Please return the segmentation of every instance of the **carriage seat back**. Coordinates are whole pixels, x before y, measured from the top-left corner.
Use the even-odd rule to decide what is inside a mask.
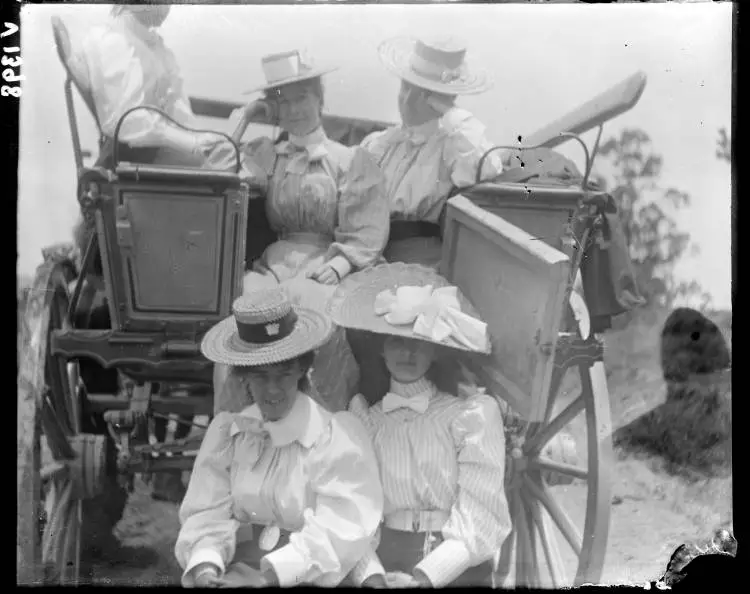
[[[226,172],[121,164],[110,181],[104,184],[96,213],[98,238],[113,329],[138,332],[163,332],[196,338],[212,325],[231,314],[231,302],[240,293],[245,266],[245,230],[247,222],[248,186],[237,174]]]
[[[83,100],[95,122],[101,137],[101,128],[97,113],[93,95],[90,85],[86,65],[79,60],[73,51],[69,33],[63,21],[58,16],[53,16],[51,20],[54,40],[58,56],[67,76],[65,84],[65,90],[66,104],[77,169],[80,171],[83,165],[84,152],[81,148],[77,122],[71,87],[75,87]]]

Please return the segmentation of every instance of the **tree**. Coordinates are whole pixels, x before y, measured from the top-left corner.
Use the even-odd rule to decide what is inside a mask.
[[[645,131],[635,128],[628,128],[623,130],[618,138],[610,138],[600,146],[599,155],[610,168],[609,175],[597,174],[596,180],[610,191],[619,209],[625,235],[634,266],[639,287],[650,304],[671,308],[676,298],[700,298],[706,306],[711,299],[696,282],[678,282],[673,273],[675,264],[688,251],[694,255],[699,248],[691,243],[689,234],[680,230],[670,212],[690,205],[690,195],[676,188],[664,188],[659,184],[662,162],[662,157],[652,151],[650,138]]]

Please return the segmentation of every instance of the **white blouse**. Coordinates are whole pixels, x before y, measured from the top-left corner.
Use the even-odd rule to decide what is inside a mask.
[[[180,509],[181,528],[174,552],[183,570],[183,586],[193,586],[192,569],[202,562],[214,563],[223,574],[234,558],[238,527],[244,524],[273,525],[292,532],[288,544],[263,556],[260,569],[273,568],[281,586],[309,583],[325,586],[336,586],[366,553],[381,519],[383,502],[376,459],[363,425],[349,412],[330,413],[301,392],[288,416],[278,422],[263,422],[257,404],[236,413],[220,412],[209,426],[196,460],[186,495]]]
[[[416,220],[438,223],[445,202],[453,187],[464,187],[475,183],[476,173],[481,157],[494,145],[485,137],[485,126],[467,110],[453,107],[443,116],[419,126],[409,127],[400,126],[369,134],[360,145],[374,155],[386,178],[386,195],[390,198],[391,215],[394,220]],[[482,180],[491,179],[502,173],[503,167],[498,150],[488,156],[483,166]]]
[[[469,568],[491,559],[500,549],[512,526],[504,486],[505,464],[505,443],[503,423],[499,407],[492,397],[482,394],[463,399],[439,392],[430,381],[423,379],[407,385],[392,380],[390,394],[370,408],[360,394],[351,401],[350,410],[360,418],[368,429],[379,461],[384,497],[384,517],[401,510],[446,512],[449,518],[442,530],[444,540],[417,565],[436,588],[448,584]],[[354,579],[360,583],[371,575],[385,572],[372,546],[370,552],[355,568]],[[421,412],[407,408],[397,408],[384,413],[384,404],[391,394],[404,398],[426,401],[426,410]]]
[[[142,105],[150,105],[161,109],[181,124],[190,126],[194,118],[174,54],[165,45],[159,34],[141,24],[131,15],[126,13],[109,19],[106,24],[92,28],[73,57],[75,68],[85,77],[92,92],[101,130],[105,136],[112,137],[119,120],[128,109]],[[128,115],[120,130],[118,139],[132,146],[162,146],[162,129],[170,124],[157,114],[146,110],[140,110]]]

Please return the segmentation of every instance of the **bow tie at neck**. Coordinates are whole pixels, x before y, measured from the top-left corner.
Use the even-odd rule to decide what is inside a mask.
[[[407,141],[412,144],[419,145],[426,143],[429,139],[437,133],[440,123],[439,119],[434,119],[419,125],[411,126],[402,125],[397,131],[397,138],[401,141]]]
[[[289,140],[280,141],[275,145],[275,149],[278,154],[290,156],[289,162],[286,168],[287,172],[293,173],[302,174],[307,170],[309,163],[321,160],[329,154],[325,146],[326,135],[321,126],[308,135],[302,136],[289,135]]]
[[[386,413],[402,408],[408,408],[420,414],[424,414],[429,406],[430,401],[433,394],[434,388],[433,384],[425,378],[423,378],[414,382],[406,384],[398,382],[392,379],[389,392],[385,395],[382,402],[383,410]]]

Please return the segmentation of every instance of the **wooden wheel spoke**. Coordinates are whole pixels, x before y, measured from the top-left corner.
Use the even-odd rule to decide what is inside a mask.
[[[565,570],[556,545],[556,540],[552,531],[548,531],[539,503],[536,501],[529,501],[527,505],[529,510],[535,527],[539,534],[544,554],[548,567],[553,589],[557,589],[565,585]]]
[[[547,443],[580,413],[585,409],[585,400],[582,395],[579,395],[556,417],[547,425],[538,431],[526,441],[524,448],[529,455],[534,455],[539,453]]]
[[[587,480],[589,475],[588,470],[571,464],[556,461],[541,455],[528,460],[529,467],[562,474],[585,480]]]
[[[43,399],[40,413],[43,432],[47,439],[47,444],[55,459],[60,460],[75,458],[75,453],[70,445],[64,428],[49,399],[45,396]]]
[[[577,529],[569,518],[567,514],[553,497],[545,485],[536,485],[528,476],[524,476],[524,485],[529,491],[545,508],[577,556],[580,557],[582,549],[582,538]]]
[[[518,512],[515,516],[515,520],[517,524],[517,567],[522,571],[517,571],[517,581],[516,586],[525,587],[533,587],[537,585],[534,575],[534,570],[536,567],[536,559],[531,541],[533,534],[527,520],[526,512],[524,504],[520,503],[518,507]],[[519,583],[518,579],[523,580]]]

